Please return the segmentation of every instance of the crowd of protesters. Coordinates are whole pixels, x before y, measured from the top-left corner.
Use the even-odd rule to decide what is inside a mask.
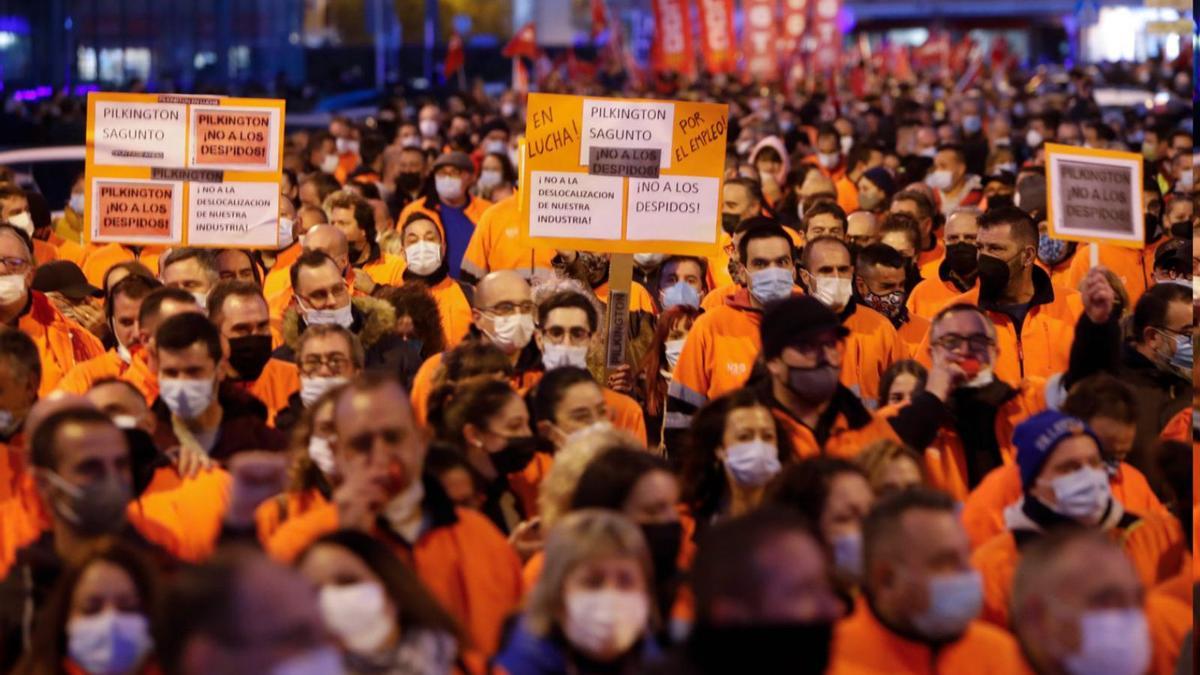
[[[56,205],[0,167],[0,671],[32,674],[617,673],[1003,673],[1147,675],[1191,672],[1196,420],[1193,409],[1195,195],[1191,117],[1154,109],[1101,109],[1093,95],[1112,69],[1065,71],[1061,88],[1047,72],[987,72],[973,81],[937,67],[904,79],[872,72],[858,97],[815,77],[795,92],[706,79],[631,85],[612,68],[597,82],[548,77],[543,91],[717,101],[729,104],[728,151],[720,200],[721,248],[711,256],[636,254],[624,365],[605,364],[610,254],[522,245],[516,160],[524,125],[522,95],[397,98],[363,122],[335,116],[327,128],[287,135],[278,250],[160,248],[86,242],[84,178]],[[1145,248],[1091,245],[1051,238],[1047,228],[1046,143],[1138,152],[1144,157]],[[1116,69],[1146,85],[1190,88],[1190,66],[1156,61]]]

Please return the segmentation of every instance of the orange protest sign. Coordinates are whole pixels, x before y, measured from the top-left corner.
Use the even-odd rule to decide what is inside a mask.
[[[88,97],[88,113],[84,209],[85,235],[89,241],[124,243],[279,249],[278,223],[285,103],[280,100],[174,95],[91,92]]]
[[[532,94],[528,98],[526,134],[521,165],[523,240],[534,246],[608,252],[716,255],[720,228],[720,200],[727,131],[727,107],[723,104]]]
[[[1050,143],[1045,145],[1047,188],[1047,223],[1050,236],[1062,240],[1114,245],[1138,249],[1145,248],[1143,204],[1143,160],[1140,154],[1077,147]]]

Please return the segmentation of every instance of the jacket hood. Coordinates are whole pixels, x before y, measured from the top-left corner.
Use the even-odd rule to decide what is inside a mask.
[[[778,136],[770,135],[760,140],[753,148],[750,153],[750,161],[752,165],[755,159],[761,150],[768,147],[774,149],[780,156],[782,163],[780,168],[775,177],[778,184],[781,186],[785,185],[787,175],[790,169],[790,160],[783,141]]]
[[[395,326],[395,310],[387,301],[367,296],[352,297],[352,310],[355,331],[365,349],[369,349],[384,336],[392,332]],[[298,344],[303,322],[296,307],[291,307],[285,312],[281,330],[285,344],[294,351],[298,351]]]

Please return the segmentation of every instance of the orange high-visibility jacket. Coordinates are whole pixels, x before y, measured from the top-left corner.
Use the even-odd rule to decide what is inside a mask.
[[[1130,305],[1132,308],[1144,292],[1154,284],[1153,273],[1154,258],[1158,246],[1170,239],[1165,237],[1141,250],[1120,246],[1099,244],[1099,263],[1113,272],[1120,280],[1128,292]],[[1073,289],[1078,287],[1090,268],[1090,253],[1085,250],[1074,256],[1065,277],[1068,287]]]
[[[963,673],[978,675],[1023,675],[1029,672],[1015,638],[1007,632],[981,621],[972,621],[960,639],[937,647],[905,638],[888,629],[875,615],[864,599],[859,598],[852,614],[836,623],[828,675],[933,675]]]
[[[280,411],[288,407],[290,396],[300,390],[299,370],[296,364],[271,357],[258,378],[246,390],[265,404],[268,411],[268,425],[273,427],[275,417]]]
[[[900,357],[910,359],[915,358],[918,349],[930,328],[930,320],[910,313],[906,322],[901,325],[897,332],[905,353]]]
[[[877,440],[888,439],[903,443],[887,418],[867,410],[849,389],[840,388],[825,415],[833,417],[824,440],[819,437],[817,431],[809,427],[781,407],[777,402],[773,402],[772,413],[789,438],[797,459],[803,459],[824,455],[852,459],[867,445]]]
[[[395,256],[385,252],[381,252],[380,257],[376,260],[357,268],[368,275],[377,285],[400,286],[403,282],[403,273],[407,267],[403,257]]]
[[[1053,287],[1046,272],[1034,266],[1033,275],[1035,291],[1019,334],[1010,317],[988,304],[980,304],[978,287],[952,300],[949,304],[963,303],[979,306],[995,325],[998,345],[998,357],[994,369],[995,376],[1003,381],[1016,382],[1026,378],[1048,378],[1068,369],[1071,346],[1074,340],[1075,326],[1083,310],[1082,301],[1078,292]],[[920,349],[918,360],[928,367],[932,364],[927,348],[929,340],[927,336]]]
[[[954,282],[936,275],[931,277],[926,277],[914,287],[908,298],[906,305],[910,315],[924,318],[931,321],[941,309],[949,304],[963,292]]]
[[[909,351],[904,345],[890,320],[863,304],[852,301],[847,309],[842,312],[841,323],[850,331],[845,340],[845,347],[842,359],[840,382],[869,403],[867,407],[873,407],[879,396],[880,381],[884,373],[893,362],[907,358]]]
[[[133,354],[130,363],[126,363],[120,358],[115,349],[110,349],[105,353],[77,364],[60,380],[57,388],[62,391],[82,395],[86,393],[99,381],[112,378],[119,379],[130,383],[139,390],[150,405],[158,394],[156,374],[150,371],[140,353]]]
[[[464,627],[474,646],[486,654],[493,654],[498,646],[501,626],[520,601],[522,586],[520,562],[505,538],[485,516],[471,510],[452,507],[442,493],[437,500],[430,498],[431,491],[441,489],[433,485],[435,479],[427,479],[424,509],[431,526],[421,533],[414,545],[408,545],[393,533],[376,528],[374,534],[388,543],[401,558],[412,565],[419,578],[448,612]],[[314,507],[304,514],[282,524],[267,544],[267,551],[278,560],[289,563],[320,536],[338,529],[338,512],[333,504]]]
[[[165,247],[157,246],[148,246],[141,248],[137,254],[126,245],[114,243],[105,244],[89,244],[84,251],[84,261],[82,268],[85,276],[90,284],[98,288],[103,288],[103,280],[109,269],[115,265],[123,262],[135,260],[141,263],[157,276],[159,272],[158,265],[159,256],[165,251]]]
[[[935,234],[934,239],[934,245],[931,249],[918,252],[916,263],[923,278],[931,278],[924,276],[923,272],[928,267],[935,266],[939,266],[945,257],[945,245]],[[937,277],[936,273],[930,277]]]
[[[514,194],[493,204],[482,212],[476,221],[476,227],[468,243],[461,266],[463,274],[479,280],[494,270],[516,270],[529,280],[536,274],[549,275],[553,270],[552,260],[555,255],[554,249],[531,248],[520,243],[519,201],[520,195],[518,191]],[[398,226],[404,222],[403,216],[398,222]]]
[[[263,282],[263,296],[269,299],[290,286],[290,268],[304,251],[298,241],[277,253],[274,265],[266,275]]]
[[[446,342],[446,350],[452,349],[462,342],[468,333],[473,321],[471,303],[461,285],[453,279],[447,276],[435,284],[429,286],[430,292],[438,306],[441,324]]]
[[[82,246],[78,243],[62,237],[52,232],[45,242],[54,248],[57,260],[66,260],[74,263],[82,268],[85,254]]]
[[[962,520],[974,550],[1005,530],[1004,519],[1004,510],[1022,497],[1022,488],[1019,469],[1014,462],[1009,461],[1003,466],[993,470],[966,496],[961,514]],[[1145,513],[1165,516],[1170,514],[1151,489],[1144,474],[1129,464],[1122,462],[1117,467],[1115,474],[1110,474],[1110,485],[1113,497],[1127,510],[1134,513]]]
[[[1193,617],[1191,585],[1189,582],[1186,601],[1156,588],[1147,593],[1144,609],[1149,626],[1152,650],[1150,675],[1173,675],[1178,672],[1177,667],[1185,639],[1193,630]]]
[[[30,304],[26,313],[19,318],[17,327],[32,339],[39,352],[42,373],[38,396],[44,396],[55,390],[61,380],[74,366],[104,353],[104,348],[100,340],[77,323],[63,315],[41,292],[30,290]]]
[[[398,227],[402,226],[413,213],[421,213],[427,215],[438,227],[444,242],[446,235],[438,210],[427,206],[426,199],[418,198],[403,208],[396,222]],[[483,215],[493,204],[488,200],[475,196],[468,196],[468,202],[463,210],[464,215],[477,227]],[[467,256],[464,250],[464,261]]]
[[[178,542],[178,550],[174,552],[177,557],[190,562],[202,561],[213,553],[223,527],[224,517],[230,501],[233,477],[224,469],[214,468],[203,471],[191,478],[183,479],[172,465],[156,470],[149,484],[140,497],[131,504],[131,510],[143,517],[161,524],[173,533]]]

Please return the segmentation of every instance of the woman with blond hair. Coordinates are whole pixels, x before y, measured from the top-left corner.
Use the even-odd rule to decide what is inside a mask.
[[[548,675],[552,673],[609,674],[638,673],[659,651],[651,636],[658,621],[653,599],[653,573],[649,554],[640,529],[619,513],[598,509],[585,509],[565,515],[551,531],[546,543],[544,571],[528,600],[527,607],[507,637],[494,663],[499,673],[517,675]]]

